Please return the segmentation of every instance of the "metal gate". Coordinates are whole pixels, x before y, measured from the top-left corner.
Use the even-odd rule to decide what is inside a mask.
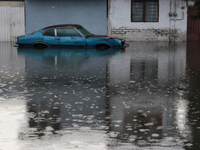
[[[5,2],[0,2],[0,41],[16,41],[17,36],[25,34],[25,30],[24,9],[24,2],[7,2],[3,1]]]
[[[188,9],[188,16],[187,31],[187,41],[200,41],[200,20],[192,20],[191,17],[192,9],[190,6]]]

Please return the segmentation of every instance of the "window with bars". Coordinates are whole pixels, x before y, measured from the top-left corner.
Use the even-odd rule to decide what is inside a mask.
[[[159,14],[159,0],[131,0],[131,21],[134,22],[158,22]]]

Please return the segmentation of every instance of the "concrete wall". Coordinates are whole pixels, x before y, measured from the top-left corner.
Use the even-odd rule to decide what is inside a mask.
[[[58,24],[81,24],[91,32],[95,33],[96,34],[107,34],[107,0],[49,0],[25,0],[26,8],[26,33],[30,33],[34,31],[42,28],[46,26]]]
[[[159,0],[159,22],[152,22],[154,23],[146,22],[131,22],[131,0],[109,0],[108,25],[109,34],[113,35],[117,35],[124,36],[127,38],[137,41],[144,41],[148,40],[153,41],[186,41],[187,32],[187,11],[186,2],[181,0],[163,0]],[[177,17],[171,16],[173,17],[169,17],[169,13],[171,10],[172,14],[176,9],[177,15]],[[171,1],[171,5],[170,6],[170,1]],[[176,8],[175,6],[176,3]]]

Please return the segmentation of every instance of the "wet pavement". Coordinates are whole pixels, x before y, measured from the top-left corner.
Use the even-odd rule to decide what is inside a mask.
[[[70,150],[179,150],[196,150],[200,149],[200,109],[199,105],[200,97],[200,59],[199,43],[181,43],[171,44],[164,42],[129,42],[130,46],[124,50],[116,49],[112,49],[105,51],[99,51],[92,49],[75,49],[54,48],[43,50],[38,50],[27,48],[17,49],[12,43],[2,42],[0,44],[0,150]]]

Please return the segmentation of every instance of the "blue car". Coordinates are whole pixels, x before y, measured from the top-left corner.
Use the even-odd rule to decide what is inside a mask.
[[[52,46],[72,46],[89,47],[103,49],[107,48],[116,47],[122,48],[126,45],[125,40],[124,38],[114,37],[103,35],[95,35],[91,33],[84,28],[80,25],[72,24],[65,24],[61,25],[57,25],[46,27],[40,30],[27,35],[17,37],[17,42],[18,46],[31,45],[32,47],[41,49]]]

